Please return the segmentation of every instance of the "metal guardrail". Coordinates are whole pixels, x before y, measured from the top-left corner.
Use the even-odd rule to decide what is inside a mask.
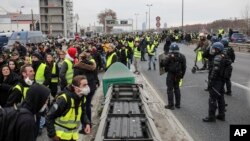
[[[229,43],[229,46],[233,47],[235,51],[240,52],[246,52],[250,53],[250,44],[236,43]]]

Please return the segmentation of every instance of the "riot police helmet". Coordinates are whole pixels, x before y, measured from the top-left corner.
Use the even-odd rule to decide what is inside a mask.
[[[221,41],[221,43],[225,46],[223,47],[228,47],[229,45],[229,41],[225,38],[224,37]]]
[[[173,42],[170,46],[170,52],[179,52],[179,48],[178,44],[174,43]]]

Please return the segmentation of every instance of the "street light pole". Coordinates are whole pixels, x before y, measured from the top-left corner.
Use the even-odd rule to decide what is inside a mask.
[[[18,18],[18,14],[16,18],[17,26],[17,32],[19,30],[19,26],[18,22],[19,22]],[[19,14],[23,14],[22,13],[21,9],[25,7],[23,5],[22,7],[21,5]]]
[[[147,15],[148,13],[146,11],[146,18],[145,29],[146,31],[147,25]]]
[[[185,0],[182,0],[182,33],[184,31],[183,26],[183,25],[184,19],[183,21],[184,15],[184,2],[183,1]]]
[[[145,5],[149,7],[149,31],[150,29],[150,7],[154,5],[151,4],[150,4]]]
[[[137,16],[140,14],[136,13],[135,12],[136,20],[136,32],[137,30]]]

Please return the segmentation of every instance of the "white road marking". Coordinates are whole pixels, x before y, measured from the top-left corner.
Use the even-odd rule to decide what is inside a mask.
[[[234,85],[247,91],[250,91],[250,88],[241,84],[231,81],[233,85]]]
[[[168,110],[169,115],[172,117],[173,121],[174,122],[176,123],[178,127],[182,130],[188,139],[188,141],[194,141],[194,140],[187,131],[176,117],[172,112],[171,110]],[[157,92],[150,83],[147,79],[143,74],[142,72],[141,74],[142,78],[143,78],[153,92],[159,101],[162,105],[166,105],[162,98],[161,98]]]

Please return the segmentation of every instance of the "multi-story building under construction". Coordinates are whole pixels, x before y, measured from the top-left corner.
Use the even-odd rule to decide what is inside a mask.
[[[57,37],[59,36],[68,37],[72,37],[73,35],[73,4],[72,0],[39,0],[40,20],[40,28],[43,33],[48,35],[49,36]]]

